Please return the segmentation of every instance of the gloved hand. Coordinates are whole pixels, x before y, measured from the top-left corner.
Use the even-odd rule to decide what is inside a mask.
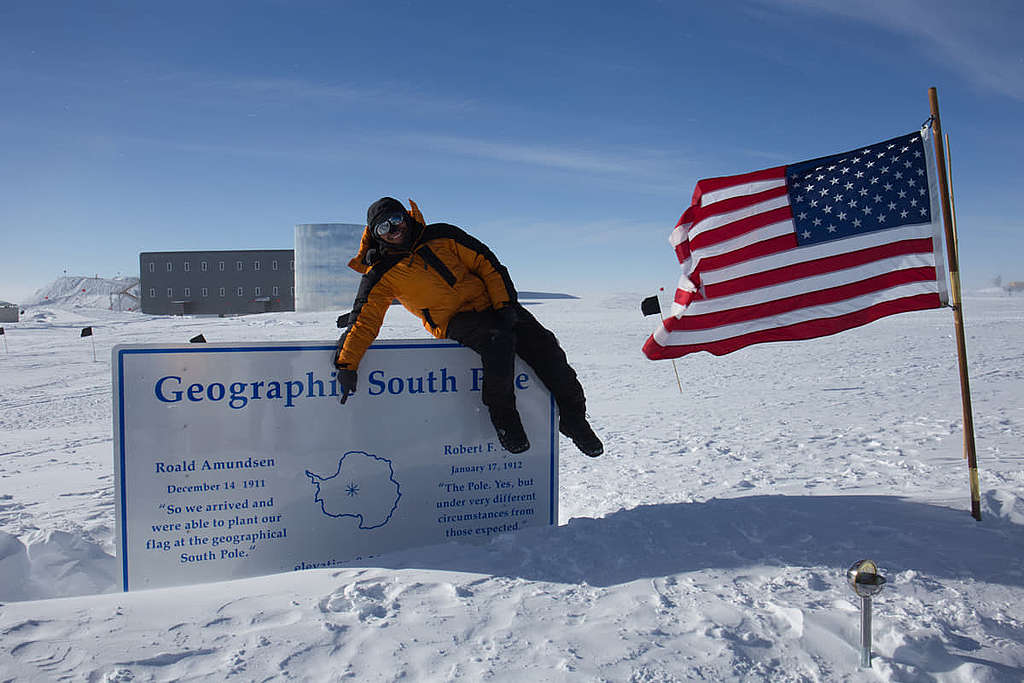
[[[340,400],[340,404],[345,404],[349,395],[355,393],[357,384],[357,371],[345,368],[337,368],[337,380],[342,393]]]
[[[502,329],[511,331],[515,326],[518,317],[515,305],[509,304],[497,310],[501,327]]]

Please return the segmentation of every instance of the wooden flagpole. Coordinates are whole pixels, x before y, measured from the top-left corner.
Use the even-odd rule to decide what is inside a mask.
[[[951,301],[954,317],[961,389],[965,444],[969,469],[972,517],[981,521],[980,496],[976,449],[967,361],[956,237],[953,225],[948,178],[936,87],[932,87],[928,89],[932,121],[933,142],[935,149],[946,243],[947,260],[950,273]]]
[[[944,136],[946,155],[948,183],[949,183],[949,189],[951,213],[954,242],[954,246],[958,255],[958,240],[957,219],[955,205],[955,196],[952,177],[952,161],[949,137],[948,132]]]
[[[948,132],[944,136],[945,149],[946,153],[947,175],[949,186],[950,203],[953,232],[953,243],[957,254],[959,253],[958,246],[958,240],[957,219],[955,205],[955,193],[953,185],[952,166],[952,159]],[[968,452],[966,431],[965,430],[963,441],[963,459],[968,460]]]

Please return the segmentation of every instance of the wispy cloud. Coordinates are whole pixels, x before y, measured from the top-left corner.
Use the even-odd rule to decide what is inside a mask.
[[[676,193],[678,189],[675,180],[689,161],[674,151],[617,147],[588,148],[579,146],[500,141],[445,135],[407,135],[400,138],[402,145],[422,148],[435,153],[442,153],[504,163],[522,164],[595,176],[641,186],[647,191]]]
[[[597,173],[626,173],[635,171],[635,160],[605,155],[591,151],[579,149],[491,141],[453,136],[434,135],[412,137],[408,139],[435,150],[442,150],[449,153],[498,161],[520,163],[577,171],[583,171]]]
[[[491,236],[496,240],[503,236],[513,235],[518,244],[544,244],[547,248],[566,249],[586,247],[620,249],[623,242],[623,237],[627,236],[634,247],[653,245],[658,250],[668,243],[668,236],[674,227],[678,216],[670,215],[662,222],[653,222],[646,219],[610,218],[567,221],[563,220],[538,220],[528,217],[507,217],[479,221],[473,224],[473,229]]]
[[[348,103],[378,106],[383,102],[401,101],[405,107],[436,112],[470,111],[478,107],[477,100],[457,96],[449,97],[440,94],[428,93],[408,84],[395,82],[378,84],[372,87],[351,83],[327,83],[295,78],[237,78],[212,78],[199,81],[205,88],[222,90],[256,98],[269,98],[293,102]]]
[[[834,15],[873,25],[920,41],[931,59],[961,74],[970,81],[990,90],[1024,102],[1024,61],[1021,54],[1019,33],[1024,21],[1024,6],[1016,0],[973,0],[969,2],[958,0],[859,0],[855,2],[840,2],[836,0],[753,0],[762,6]]]

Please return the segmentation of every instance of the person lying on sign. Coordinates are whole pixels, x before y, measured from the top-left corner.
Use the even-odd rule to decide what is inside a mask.
[[[514,365],[516,353],[528,364],[553,395],[560,413],[559,431],[571,439],[581,452],[595,458],[603,453],[603,444],[586,419],[584,391],[554,334],[540,324],[517,300],[517,293],[507,271],[488,247],[456,226],[443,223],[426,224],[416,204],[410,200],[410,212],[395,198],[384,197],[370,205],[358,254],[348,265],[363,275],[345,330],[338,342],[334,358],[343,404],[356,390],[359,361],[378,334],[389,306],[394,298],[423,321],[424,326],[434,337],[454,340],[480,354],[483,373],[482,398],[503,449],[516,454],[531,448],[515,402]]]

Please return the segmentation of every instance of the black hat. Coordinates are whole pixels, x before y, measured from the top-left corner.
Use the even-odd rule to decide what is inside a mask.
[[[396,199],[389,197],[384,197],[371,204],[367,211],[367,226],[372,229],[375,225],[385,218],[397,214],[406,215],[405,207]]]

